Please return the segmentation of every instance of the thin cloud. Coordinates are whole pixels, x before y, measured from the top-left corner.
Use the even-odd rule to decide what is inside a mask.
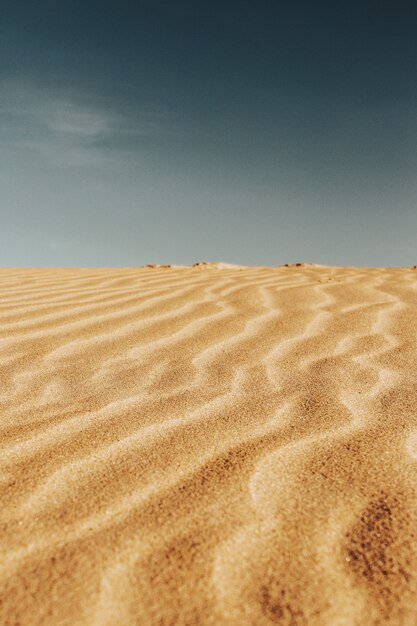
[[[81,93],[61,93],[40,90],[29,86],[10,83],[1,85],[0,126],[0,150],[33,152],[59,163],[78,165],[92,164],[106,160],[129,158],[141,147],[141,137],[170,132],[167,115],[160,112],[121,112],[109,102]]]
[[[109,116],[97,111],[85,109],[74,103],[73,102],[60,102],[52,103],[51,114],[46,120],[47,127],[54,133],[61,135],[68,135],[82,139],[84,138],[105,136],[112,131],[111,119]]]

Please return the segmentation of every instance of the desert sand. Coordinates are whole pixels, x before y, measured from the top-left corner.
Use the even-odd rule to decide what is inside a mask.
[[[417,272],[414,268],[373,269],[316,266],[242,267],[223,264],[198,264],[192,267],[153,266],[121,269],[0,269],[1,455],[0,572],[2,626],[190,626],[323,625],[329,626],[416,625],[417,617]]]

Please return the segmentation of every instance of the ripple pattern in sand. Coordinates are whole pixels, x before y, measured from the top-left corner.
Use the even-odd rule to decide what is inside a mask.
[[[254,625],[417,625],[417,488],[417,384],[414,379],[417,357],[417,273],[410,269],[364,269],[311,266],[266,268],[245,268],[209,265],[115,269],[0,270],[0,426],[1,430],[0,483],[2,507],[0,515],[0,623],[8,626],[65,625],[95,626]]]

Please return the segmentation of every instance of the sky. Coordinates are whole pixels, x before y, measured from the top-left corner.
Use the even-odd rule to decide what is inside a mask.
[[[203,260],[255,265],[274,265],[297,262],[365,266],[417,265],[417,4],[376,1],[321,2],[264,0],[161,1],[55,0],[0,0],[0,266],[138,266],[150,263],[188,264]]]

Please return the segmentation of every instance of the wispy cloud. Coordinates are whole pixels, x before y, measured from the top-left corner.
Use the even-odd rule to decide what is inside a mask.
[[[141,138],[152,135],[169,132],[167,114],[160,111],[121,111],[111,102],[83,93],[66,93],[43,90],[30,86],[10,82],[0,84],[0,151],[35,153],[47,159],[67,165],[80,165],[130,157],[141,145]]]
[[[109,134],[114,131],[113,120],[109,115],[102,112],[85,108],[73,102],[63,101],[59,101],[50,103],[50,115],[45,120],[48,129],[53,133],[63,136],[70,136],[75,137],[81,140],[98,137]]]

